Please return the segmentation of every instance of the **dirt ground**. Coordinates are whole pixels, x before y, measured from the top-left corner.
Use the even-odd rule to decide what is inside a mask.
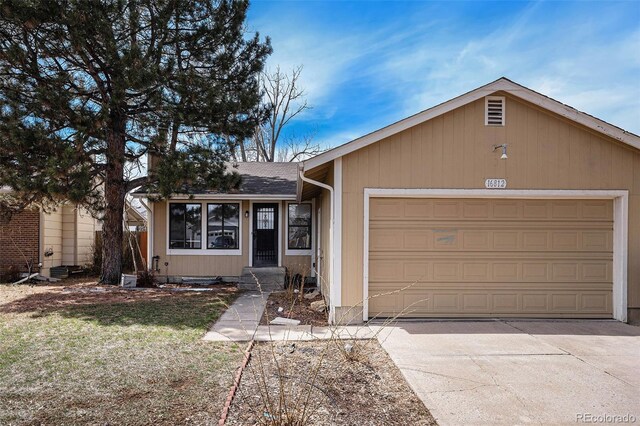
[[[348,342],[341,341],[295,342],[295,347],[290,343],[261,343],[253,347],[251,359],[242,377],[241,383],[231,408],[227,424],[231,425],[280,424],[303,424],[297,422],[304,418],[307,425],[436,425],[435,421],[425,406],[415,395],[386,353],[375,340]],[[354,344],[351,352],[356,360],[346,361],[337,345]]]
[[[302,325],[327,326],[327,313],[314,311],[310,306],[312,302],[322,300],[322,297],[319,293],[314,299],[305,299],[302,293],[296,293],[285,291],[273,293],[269,296],[265,310],[260,323],[262,325],[267,325],[272,320],[277,317],[281,317],[300,320]],[[280,306],[285,310],[281,313],[277,312]]]

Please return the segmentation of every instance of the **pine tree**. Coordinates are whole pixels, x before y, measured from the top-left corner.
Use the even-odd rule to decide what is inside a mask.
[[[237,175],[227,173],[224,164],[227,154],[223,146],[230,137],[241,140],[250,136],[254,128],[264,120],[266,113],[260,105],[260,91],[257,78],[271,49],[269,41],[247,32],[244,25],[248,6],[247,1],[213,0],[0,0],[0,187],[7,186],[12,189],[12,199],[5,198],[1,208],[17,210],[33,204],[48,209],[67,201],[89,208],[103,219],[102,283],[117,283],[122,269],[122,219],[126,193],[141,185],[162,198],[184,190],[186,183],[191,188],[206,187],[227,190],[240,182]],[[150,154],[156,166],[147,174],[143,162]]]

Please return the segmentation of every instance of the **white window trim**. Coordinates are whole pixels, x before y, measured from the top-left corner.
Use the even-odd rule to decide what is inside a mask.
[[[452,189],[398,189],[364,188],[364,210],[363,275],[363,320],[368,322],[368,317],[369,239],[370,198],[473,198],[505,198],[528,199],[609,199],[613,200],[613,298],[613,318],[622,322],[627,322],[628,268],[628,204],[629,194],[627,190],[518,190]]]
[[[166,256],[183,255],[208,256],[242,256],[242,250],[244,213],[242,210],[242,200],[199,200],[196,202],[185,200],[178,201],[172,200],[166,203]],[[207,248],[207,236],[208,204],[222,204],[227,203],[239,204],[240,208],[239,215],[239,240],[238,249],[230,249],[220,250]],[[169,215],[170,209],[170,204],[199,204],[201,207],[201,249],[170,249],[170,219]]]
[[[485,96],[485,126],[494,127],[504,127],[506,124],[506,101],[504,96]],[[500,100],[502,103],[502,123],[498,124],[488,123],[488,105],[490,100]]]
[[[311,202],[303,202],[299,203],[295,202],[286,202],[286,207],[285,205],[286,217],[284,218],[285,226],[285,255],[290,256],[309,256],[313,255],[314,241],[315,239],[313,233],[315,230],[315,215],[313,211],[315,204],[312,200]],[[288,245],[289,227],[289,217],[288,219],[289,205],[293,204],[309,204],[311,208],[311,237],[311,249],[289,249]]]

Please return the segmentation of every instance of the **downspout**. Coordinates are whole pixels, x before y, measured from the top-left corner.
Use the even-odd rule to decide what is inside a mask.
[[[304,176],[304,170],[299,170],[299,176],[302,181],[322,188],[328,190],[330,194],[330,200],[331,204],[330,217],[329,246],[331,249],[330,266],[331,274],[332,274],[329,291],[330,295],[329,324],[335,324],[335,310],[336,290],[333,277],[335,272],[334,263],[333,231],[335,223],[334,222],[335,217],[334,188],[329,185],[322,182],[312,180]]]
[[[153,227],[154,213],[151,207],[150,207],[140,198],[138,199],[142,206],[146,209],[147,213],[147,270],[153,271],[153,247],[154,231]]]

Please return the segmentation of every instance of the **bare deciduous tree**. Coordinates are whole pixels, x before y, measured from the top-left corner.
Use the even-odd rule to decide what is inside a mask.
[[[311,107],[307,103],[304,90],[299,87],[299,82],[303,67],[299,66],[292,70],[290,75],[282,71],[278,66],[274,72],[265,71],[260,74],[259,81],[263,94],[263,101],[265,108],[271,112],[264,124],[255,128],[254,133],[251,138],[241,141],[230,138],[226,139],[234,160],[271,162],[278,161],[299,161],[324,151],[319,144],[313,144],[313,134],[308,134],[301,137],[290,137],[283,139],[283,129],[296,117]]]

